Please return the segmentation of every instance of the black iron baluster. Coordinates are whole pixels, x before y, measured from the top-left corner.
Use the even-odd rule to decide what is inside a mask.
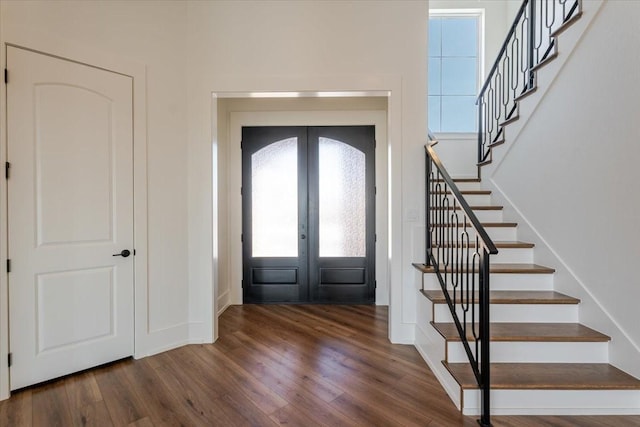
[[[432,175],[432,163],[428,154],[425,154],[425,166],[426,170],[425,181],[425,240],[426,262],[427,267],[431,265],[432,240],[432,236],[430,228],[431,222],[431,195],[430,186],[433,178]],[[430,134],[429,139],[434,139]]]
[[[489,361],[488,316],[488,306],[484,307],[476,301],[476,296],[480,294],[480,302],[488,301],[489,283],[489,254],[497,253],[495,246],[440,161],[431,145],[427,145],[427,169],[429,173],[427,180],[429,202],[425,203],[430,209],[429,229],[431,242],[426,245],[428,249],[427,254],[433,267],[471,367],[483,397],[483,402],[488,402],[488,396],[484,398],[484,393],[490,389]],[[481,425],[490,425],[490,406],[483,407]],[[469,236],[470,231],[474,233],[474,244]]]

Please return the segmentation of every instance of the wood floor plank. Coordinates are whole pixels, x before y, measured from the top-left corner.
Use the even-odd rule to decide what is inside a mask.
[[[388,407],[394,403],[383,400],[379,400],[370,396],[358,396],[345,394],[333,401],[331,405],[346,416],[350,418],[359,420],[363,425],[374,426],[411,426],[420,427],[429,423],[431,419],[415,413],[402,411],[389,411]]]
[[[172,360],[175,356],[174,363],[159,368],[158,372],[167,385],[172,388],[176,397],[185,403],[195,412],[197,416],[207,420],[201,425],[216,425],[214,424],[239,426],[250,425],[249,421],[222,397],[224,393],[232,393],[224,383],[219,381],[213,373],[205,369],[198,363],[190,363],[192,359],[196,359],[190,350],[182,348],[180,353],[172,352]],[[255,408],[256,412],[260,410]]]
[[[26,389],[12,394],[10,399],[0,402],[0,427],[9,426],[32,426],[32,390]]]
[[[136,365],[130,364],[125,365],[125,374],[131,384],[135,384],[149,412],[150,417],[154,424],[163,425],[190,425],[192,421],[188,414],[185,412],[170,389],[164,384],[146,359],[141,359]]]
[[[262,344],[241,332],[236,332],[244,347],[236,349],[233,353],[234,357],[243,357],[253,359],[257,365],[261,365],[270,373],[279,377],[277,378],[286,378],[293,383],[312,394],[317,398],[328,402],[341,395],[344,391],[318,376],[313,372],[309,370],[307,366],[303,366],[286,363],[281,356],[276,353],[271,351],[268,347]],[[260,377],[258,372],[254,372],[255,376]]]
[[[166,364],[155,369],[158,376],[171,391],[175,399],[181,403],[183,411],[188,413],[194,425],[203,424],[212,424],[217,421],[221,421],[229,424],[233,421],[227,418],[225,412],[220,408],[216,408],[217,396],[209,393],[196,382],[194,382],[184,376],[180,375],[180,370],[171,365]]]
[[[251,404],[245,399],[241,393],[231,392],[222,395],[221,398],[224,402],[232,408],[245,419],[247,420],[247,426],[262,426],[267,427],[277,425],[275,421],[265,414],[260,410],[256,410],[256,406]]]
[[[149,416],[149,411],[140,395],[140,391],[135,385],[130,383],[125,373],[126,366],[135,363],[129,359],[113,365],[99,368],[93,371],[95,378],[107,407],[113,423],[118,426],[127,425]]]
[[[72,410],[73,425],[76,427],[108,427],[113,425],[108,409],[104,401],[97,401]]]
[[[34,391],[32,397],[32,425],[35,427],[65,427],[73,425],[73,422],[69,405],[69,401],[65,388],[65,380],[62,379],[57,381],[48,383]]]
[[[129,426],[127,427],[154,427],[153,423],[149,417],[146,417],[131,423],[127,425]]]
[[[320,332],[323,337],[327,335],[335,338],[335,346],[342,354],[347,353],[352,354],[365,355],[368,357],[378,356],[382,359],[386,359],[390,357],[396,364],[394,370],[402,369],[407,366],[411,371],[424,367],[427,374],[428,369],[414,347],[406,345],[393,345],[389,342],[387,337],[381,335],[369,337],[361,333],[352,333],[347,337],[343,337],[332,329],[323,327],[327,323],[336,321],[331,318],[331,306],[312,306],[308,309],[300,310],[299,316],[308,317],[315,325],[314,332]],[[319,314],[313,314],[314,310],[321,310]],[[295,306],[289,306],[294,308],[286,308],[290,310],[296,310]],[[352,359],[361,359],[351,355]],[[418,365],[414,364],[417,360]]]
[[[273,413],[271,417],[278,425],[299,426],[320,427],[325,425],[311,416],[307,416],[304,411],[292,404],[289,404]]]
[[[65,385],[66,392],[68,396],[70,407],[72,410],[76,410],[103,400],[99,387],[95,379],[93,372],[83,372],[66,378]]]
[[[268,361],[264,364],[258,360],[257,355],[245,349],[237,349],[233,354],[234,359],[242,366],[249,370],[264,384],[288,402],[306,413],[313,413],[313,418],[324,425],[345,425],[352,424],[353,420],[349,419],[341,414],[335,412],[328,403],[344,393],[341,390],[339,394],[324,394],[325,387],[320,386],[320,392],[315,388],[319,385],[304,376],[298,377],[285,374],[278,366],[274,370]],[[274,414],[288,413],[290,408],[283,411],[278,410]]]
[[[205,350],[196,354],[208,363],[210,367],[218,372],[222,375],[227,375],[235,385],[240,387],[245,393],[248,398],[267,415],[271,414],[278,409],[287,405],[287,402],[259,381],[246,371],[234,360],[225,353],[212,346],[200,347]]]

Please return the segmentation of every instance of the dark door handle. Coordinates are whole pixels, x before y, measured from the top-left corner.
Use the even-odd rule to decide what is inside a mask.
[[[301,239],[304,239],[302,240],[306,239],[306,235],[304,234],[303,234],[301,235]]]
[[[127,249],[125,249],[120,252],[121,253],[113,254],[113,256],[121,256],[126,258],[126,257],[130,256],[131,252]]]

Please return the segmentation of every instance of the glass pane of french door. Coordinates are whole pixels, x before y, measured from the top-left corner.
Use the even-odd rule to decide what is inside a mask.
[[[298,201],[297,138],[292,137],[271,144],[257,151],[251,155],[252,209],[252,257],[298,257]]]
[[[328,138],[320,137],[318,142],[319,160],[318,168],[319,178],[319,257],[364,257],[366,253],[366,180],[365,153],[343,142]]]

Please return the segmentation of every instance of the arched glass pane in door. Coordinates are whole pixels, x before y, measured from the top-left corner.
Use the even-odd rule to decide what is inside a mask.
[[[251,157],[252,203],[252,257],[298,257],[298,166],[297,138],[288,138],[271,144],[253,153]]]
[[[343,142],[325,137],[319,137],[319,160],[319,256],[324,257],[366,257],[366,182],[365,153]]]

